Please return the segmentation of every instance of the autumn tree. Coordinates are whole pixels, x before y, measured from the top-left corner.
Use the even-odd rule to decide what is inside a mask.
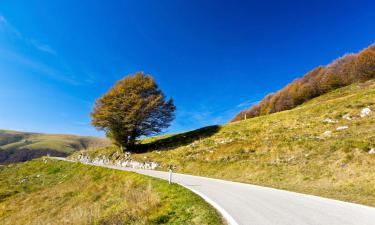
[[[137,73],[126,77],[118,82],[106,93],[96,101],[93,111],[90,115],[92,119],[92,125],[99,130],[103,130],[113,143],[123,149],[123,147],[130,149],[135,146],[137,139],[142,136],[148,136],[158,134],[165,128],[167,128],[175,117],[174,115],[175,107],[172,99],[167,100],[164,94],[158,87],[155,81],[150,75],[146,75],[142,72]]]
[[[350,73],[351,73],[351,77],[360,81],[366,81],[370,79],[374,79],[375,77],[375,43],[368,48],[362,51],[354,61],[353,59],[353,64]]]

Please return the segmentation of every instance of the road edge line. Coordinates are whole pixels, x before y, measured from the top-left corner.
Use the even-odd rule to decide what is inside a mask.
[[[239,225],[229,213],[217,203],[208,197],[204,194],[187,186],[182,184],[183,183],[176,183],[179,185],[193,192],[202,198],[208,203],[216,209],[224,218],[228,223],[230,225]]]

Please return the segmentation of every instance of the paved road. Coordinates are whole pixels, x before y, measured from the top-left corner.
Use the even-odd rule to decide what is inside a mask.
[[[253,185],[208,178],[181,174],[173,174],[173,181],[178,183],[188,188],[204,197],[211,204],[219,210],[229,222],[229,224],[254,225],[375,225],[375,208],[308,195],[285,191]],[[101,166],[120,170],[131,171],[150,176],[168,180],[168,173],[159,171],[132,169],[106,165]]]

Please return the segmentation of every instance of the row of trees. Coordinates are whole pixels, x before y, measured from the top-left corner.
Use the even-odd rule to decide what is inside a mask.
[[[375,78],[375,43],[357,54],[349,54],[337,59],[327,66],[320,66],[307,73],[301,78],[294,81],[276,93],[268,95],[257,105],[252,106],[250,109],[242,111],[233,118],[231,122],[273,113],[285,110],[291,109],[313,98],[338,88],[357,82],[363,82]]]

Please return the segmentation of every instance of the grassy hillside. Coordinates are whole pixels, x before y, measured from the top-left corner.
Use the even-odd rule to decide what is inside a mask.
[[[160,162],[164,170],[168,164],[176,164],[178,172],[207,176],[279,188],[323,196],[375,206],[375,154],[369,154],[370,149],[375,147],[375,80],[351,85],[334,91],[314,99],[294,109],[232,123],[220,127],[206,128],[209,135],[204,135],[205,130],[194,131],[184,134],[172,135],[145,140],[141,148],[148,148],[149,152],[131,155],[137,161],[153,161]],[[89,151],[79,154],[112,154],[118,150],[113,147],[101,150]],[[370,115],[362,118],[358,115],[364,107],[369,107],[372,111]],[[322,122],[327,119],[333,122]]]
[[[175,184],[170,185],[165,181],[147,177],[133,173],[113,170],[80,164],[48,159],[46,163],[41,159],[36,159],[29,162],[0,167],[0,220],[2,225],[11,224],[128,224],[195,224],[199,225],[208,224],[223,224],[218,213],[199,197],[191,192]]]
[[[21,162],[48,154],[56,156],[65,156],[70,154],[75,151],[93,147],[99,147],[107,144],[107,140],[93,137],[85,137],[70,135],[46,134],[23,132],[0,130],[0,164],[4,164],[17,162]]]

